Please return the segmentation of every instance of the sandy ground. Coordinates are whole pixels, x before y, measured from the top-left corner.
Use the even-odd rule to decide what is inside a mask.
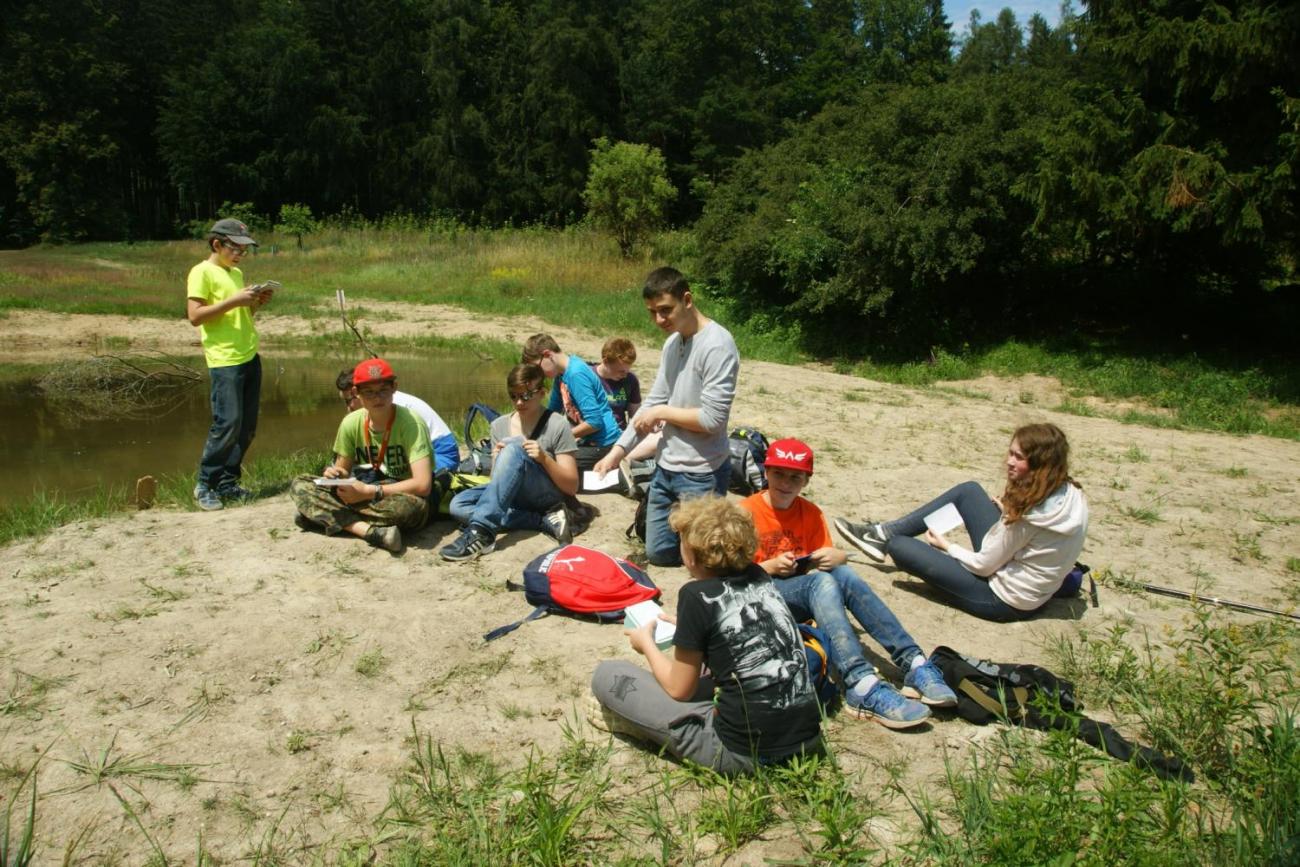
[[[119,787],[164,851],[191,859],[200,828],[207,848],[226,862],[246,856],[274,823],[281,838],[319,853],[329,842],[368,832],[408,754],[412,725],[443,743],[522,762],[532,746],[551,753],[563,746],[565,721],[581,717],[590,670],[601,657],[634,658],[619,630],[555,617],[541,619],[486,647],[477,637],[529,610],[503,583],[551,545],[543,538],[512,533],[487,559],[464,565],[443,564],[435,553],[454,533],[446,521],[424,529],[398,558],[349,539],[328,539],[296,530],[287,497],[213,513],[148,510],[75,525],[3,549],[0,656],[0,794],[9,798],[14,773],[49,748],[40,770],[39,830],[46,864],[81,833],[83,862],[143,863],[148,847],[112,793],[74,765],[107,761],[197,764],[194,786],[124,776],[137,790]],[[1287,609],[1299,598],[1287,558],[1300,556],[1300,444],[1274,439],[1159,430],[1051,412],[1060,385],[1040,378],[980,380],[924,389],[883,385],[814,368],[745,362],[731,422],[806,439],[816,449],[818,470],[806,494],[832,515],[892,517],[959,481],[973,477],[995,491],[1007,435],[1018,423],[1050,419],[1071,435],[1075,473],[1090,498],[1092,523],[1084,558],[1096,571]],[[891,567],[856,566],[927,650],[940,643],[998,660],[1044,661],[1044,639],[1132,617],[1160,641],[1164,627],[1183,623],[1184,604],[1102,588],[1099,609],[1078,600],[1056,602],[1032,622],[998,627],[961,614]],[[923,729],[897,734],[870,723],[832,723],[831,738],[843,765],[869,785],[901,766],[905,786],[937,792],[945,754],[988,735],[958,720],[941,717]],[[8,360],[67,356],[124,336],[140,347],[182,349],[194,341],[184,322],[14,312],[0,324]],[[544,323],[471,317],[450,307],[402,308],[405,318],[374,325],[379,334],[429,332],[523,338]],[[617,496],[584,497],[604,513],[580,542],[623,555],[634,503]],[[728,863],[797,856],[798,847],[777,833],[751,844]],[[267,343],[308,326],[292,318],[265,316],[260,324]],[[681,569],[652,569],[670,608],[686,575]],[[553,328],[562,346],[595,354],[600,338]],[[635,746],[615,744],[620,766],[641,767]],[[869,638],[864,644],[887,674],[896,674]],[[647,350],[638,366],[649,379],[658,355]],[[375,674],[357,672],[362,657],[382,660]],[[882,823],[881,839],[908,831]]]

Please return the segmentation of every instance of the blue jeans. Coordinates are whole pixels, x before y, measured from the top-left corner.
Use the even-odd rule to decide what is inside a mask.
[[[863,654],[861,644],[848,619],[846,611],[851,611],[866,632],[887,650],[896,666],[906,673],[913,658],[922,653],[921,649],[887,606],[851,568],[841,564],[828,572],[816,571],[786,578],[774,577],[774,584],[798,621],[813,619],[832,641],[832,656],[844,685],[850,687],[876,670]]]
[[[510,443],[496,456],[489,484],[459,492],[448,505],[452,517],[463,524],[472,525],[491,535],[506,529],[544,531],[543,514],[564,501],[564,496],[540,464],[527,455],[520,443]]]
[[[682,566],[679,535],[669,527],[668,519],[673,505],[680,500],[697,498],[710,495],[725,496],[730,478],[731,465],[729,460],[712,473],[695,473],[675,472],[656,467],[647,494],[646,527],[646,552],[649,563],[660,566]]]
[[[259,354],[243,364],[210,369],[210,398],[213,421],[201,456],[198,474],[198,483],[215,490],[237,484],[241,478],[241,463],[255,435],[260,405],[260,389],[263,372]]]
[[[1001,518],[1001,511],[977,482],[969,481],[952,488],[929,503],[901,518],[883,525],[890,535],[885,549],[899,568],[937,588],[950,598],[956,607],[974,616],[997,622],[1010,622],[1027,618],[1034,613],[1013,608],[995,595],[987,579],[974,575],[952,557],[915,537],[925,533],[924,516],[949,503],[953,504],[960,514],[975,551],[979,551],[988,532]]]

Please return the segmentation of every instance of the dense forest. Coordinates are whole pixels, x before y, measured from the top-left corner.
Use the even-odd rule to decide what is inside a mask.
[[[436,216],[472,226],[569,225],[584,218],[583,189],[596,139],[636,142],[659,150],[674,188],[669,222],[693,230],[702,275],[749,310],[786,309],[835,332],[852,320],[886,343],[924,332],[935,344],[1085,322],[1141,321],[1161,332],[1268,330],[1297,312],[1297,173],[1300,168],[1300,3],[1260,0],[1100,0],[1062,9],[1061,22],[972,19],[960,42],[940,0],[236,0],[216,6],[191,0],[7,0],[0,29],[0,244],[179,237],[232,202],[272,216],[286,203],[305,204],[317,215],[371,220],[394,214]]]

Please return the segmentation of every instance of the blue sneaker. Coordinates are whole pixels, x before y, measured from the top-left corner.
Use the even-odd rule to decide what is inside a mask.
[[[224,506],[220,497],[217,493],[205,484],[199,483],[194,489],[193,494],[200,509],[207,511],[222,510]]]
[[[857,718],[873,720],[890,729],[903,729],[923,724],[930,716],[930,711],[924,704],[904,697],[891,685],[880,680],[863,696],[853,688],[847,690],[844,697],[845,710]]]
[[[902,694],[914,699],[918,699],[927,705],[935,707],[956,707],[957,698],[954,692],[947,684],[938,668],[931,661],[927,660],[921,665],[910,669],[905,676]]]

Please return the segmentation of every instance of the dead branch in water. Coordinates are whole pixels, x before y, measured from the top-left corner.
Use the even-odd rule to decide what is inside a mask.
[[[166,353],[142,351],[125,354],[104,354],[58,364],[40,378],[38,384],[54,410],[81,419],[135,419],[156,416],[170,410],[184,399],[186,390],[204,381],[204,374],[180,358]]]

